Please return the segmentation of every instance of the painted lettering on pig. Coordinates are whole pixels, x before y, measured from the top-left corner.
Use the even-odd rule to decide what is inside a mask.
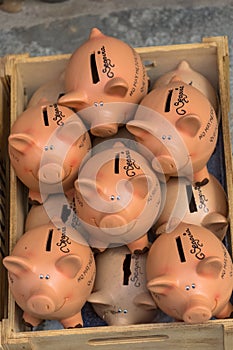
[[[70,238],[66,235],[66,228],[64,227],[61,228],[62,234],[61,232],[60,243],[59,241],[56,245],[61,248],[59,249],[64,253],[69,253],[70,251],[69,247],[67,246],[71,244]]]
[[[77,280],[77,282],[80,282],[85,279],[89,272],[92,265],[94,261],[93,255],[90,251],[90,254],[89,259],[87,264],[80,275],[79,276]]]
[[[192,247],[189,252],[192,254],[194,254],[197,259],[199,260],[203,260],[205,257],[205,255],[202,250],[203,246],[203,242],[202,244],[199,239],[196,239],[188,227],[185,232],[183,234],[184,237],[188,237],[190,241]]]
[[[209,133],[212,126],[215,120],[215,116],[213,108],[211,106],[210,111],[210,117],[206,125],[199,135],[199,140],[201,140],[206,137],[208,133]],[[213,132],[213,135],[210,136],[210,142],[213,142],[217,133],[216,126]]]
[[[182,85],[178,87],[180,88],[175,88],[175,90],[178,90],[178,95],[177,100],[178,101],[174,102],[174,106],[176,106],[176,113],[179,115],[185,115],[186,113],[185,107],[184,109],[185,104],[189,103],[188,97],[184,92],[184,85]]]
[[[125,170],[126,174],[128,177],[132,177],[136,175],[136,173],[135,168],[136,170],[140,169],[140,166],[136,164],[134,159],[131,158],[131,155],[129,150],[126,150],[126,165],[122,168]]]

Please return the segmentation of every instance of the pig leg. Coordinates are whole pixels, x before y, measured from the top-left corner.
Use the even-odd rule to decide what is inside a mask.
[[[95,253],[98,252],[102,252],[106,250],[106,248],[107,248],[105,243],[94,238],[95,237],[90,237],[88,240],[90,246]]]
[[[221,310],[221,312],[216,315],[216,318],[226,318],[230,317],[230,316],[233,311],[233,307],[231,303],[229,302],[228,302],[225,307]]]
[[[26,312],[24,312],[23,315],[23,320],[26,326],[33,327],[38,326],[43,320],[32,316]]]
[[[128,244],[127,245],[129,249],[131,252],[132,253],[138,254],[142,254],[148,251],[150,245],[148,239],[147,234],[144,235],[138,239]]]
[[[61,324],[65,327],[63,328],[79,328],[83,327],[83,321],[82,317],[81,312],[78,312],[78,313],[74,315],[71,317],[64,319],[60,320]]]

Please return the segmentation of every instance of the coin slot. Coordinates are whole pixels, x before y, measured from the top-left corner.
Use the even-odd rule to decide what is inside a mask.
[[[171,101],[172,96],[173,92],[173,90],[169,90],[166,102],[165,108],[165,112],[169,112],[170,111]]]
[[[126,254],[123,264],[123,270],[124,274],[123,279],[123,285],[128,285],[129,283],[129,278],[131,274],[130,263],[131,265],[131,254]]]
[[[94,53],[90,55],[90,62],[91,68],[92,78],[93,84],[94,84],[98,83],[100,79],[99,80],[98,68],[97,70],[96,60],[95,53]]]
[[[179,255],[180,259],[180,261],[183,262],[181,263],[186,262],[185,256],[182,243],[180,236],[179,235],[176,239],[176,242]]]
[[[47,241],[46,246],[46,251],[51,251],[52,238],[53,234],[53,229],[50,229],[49,232]]]
[[[44,124],[45,126],[49,126],[48,114],[46,106],[44,109],[43,107],[43,116]]]

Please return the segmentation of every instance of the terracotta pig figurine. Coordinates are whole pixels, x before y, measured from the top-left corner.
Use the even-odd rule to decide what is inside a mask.
[[[101,151],[94,154],[81,166],[75,185],[76,192],[75,197],[76,211],[81,224],[89,234],[89,242],[91,246],[103,251],[110,245],[126,245],[130,248],[131,252],[138,250],[143,251],[148,245],[147,232],[155,221],[159,213],[161,200],[161,193],[160,184],[157,176],[151,167],[148,161],[137,152],[125,146],[120,142],[116,142],[113,147],[108,147],[108,141],[106,141],[106,150],[102,149],[103,143],[100,144]]]
[[[28,231],[21,236],[11,254],[3,259],[3,263],[9,272],[9,281],[10,289],[16,302],[24,312],[22,317],[26,323],[32,326],[36,326],[41,323],[43,319],[52,320],[58,320],[66,328],[79,327],[83,325],[81,310],[92,290],[95,276],[95,261],[91,250],[83,238],[77,231],[65,226],[56,226],[50,223]]]
[[[58,219],[65,225],[71,226],[79,231],[80,224],[77,216],[75,206],[74,193],[70,192],[70,196],[68,197],[63,193],[53,194],[49,195],[46,199],[42,204],[35,204],[31,205],[29,210],[26,216],[25,223],[25,231],[30,230],[43,224],[48,224],[52,222],[56,223]]]
[[[213,174],[209,174],[209,180],[205,179],[200,183],[191,184],[186,178],[170,178],[166,184],[166,197],[162,212],[158,219],[156,221],[153,230],[159,234],[159,227],[167,223],[169,228],[169,222],[176,220],[182,221],[193,224],[200,225],[207,228],[217,236],[221,241],[225,236],[229,225],[228,212],[228,205],[226,193],[220,183]]]
[[[127,325],[152,322],[157,316],[158,310],[146,286],[146,262],[147,254],[131,254],[126,245],[120,247],[108,248],[105,252],[101,253],[96,256],[96,275],[94,287],[92,292],[88,299],[92,304],[95,311],[108,325]]]
[[[67,192],[73,188],[73,183],[77,176],[78,169],[83,158],[88,152],[91,147],[91,141],[86,128],[81,119],[69,108],[55,104],[47,105],[39,105],[26,109],[17,119],[12,126],[10,135],[8,139],[9,143],[9,154],[11,162],[17,176],[29,189],[29,197],[42,203],[50,193]]]
[[[44,83],[40,86],[38,88],[33,94],[30,99],[27,105],[27,108],[41,104],[45,105],[46,104],[52,104],[57,103],[57,102],[61,95],[63,95],[64,91],[64,73],[61,73],[61,74],[54,78]]]
[[[208,178],[209,174],[206,165],[214,150],[216,145],[218,133],[218,121],[214,109],[207,98],[198,90],[192,86],[181,81],[179,77],[174,77],[167,85],[156,88],[149,93],[141,102],[133,120],[129,121],[126,126],[129,131],[135,136],[136,141],[148,148],[153,153],[152,166],[158,172],[162,172],[168,176],[185,176],[190,179],[192,177],[194,182],[201,182],[204,178]],[[159,162],[161,168],[157,167]],[[193,174],[190,174],[191,170]]]
[[[169,83],[171,79],[175,76],[179,76],[184,83],[191,85],[201,91],[208,99],[214,108],[217,113],[218,107],[218,99],[216,91],[210,81],[202,74],[196,70],[191,67],[188,61],[183,60],[179,62],[176,68],[169,71],[159,77],[155,82],[152,89],[163,86]]]
[[[116,38],[105,35],[97,28],[93,28],[91,32],[88,40],[74,51],[67,65],[65,72],[65,94],[59,99],[59,103],[76,109],[80,115],[90,126],[90,132],[96,136],[106,137],[117,133],[119,124],[124,124],[132,117],[139,102],[148,92],[148,79],[145,68],[137,51],[123,41]]]
[[[207,322],[211,317],[222,318],[229,317],[233,309],[229,300],[231,296],[233,287],[232,260],[226,248],[220,240],[210,231],[203,227],[191,224],[181,223],[171,232],[161,234],[153,243],[148,254],[146,270],[148,283],[147,286],[151,293],[157,305],[163,312],[177,320],[183,321],[190,324]]]

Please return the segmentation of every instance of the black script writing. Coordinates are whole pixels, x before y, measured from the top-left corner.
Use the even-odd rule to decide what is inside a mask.
[[[91,267],[93,263],[93,255],[94,254],[90,253],[89,259],[87,264],[82,272],[79,276],[77,280],[79,282],[86,278],[87,275],[90,270]]]
[[[199,260],[203,260],[205,258],[205,254],[202,251],[203,244],[202,242],[201,244],[199,239],[195,239],[189,228],[187,228],[185,232],[186,233],[183,233],[184,236],[188,235],[189,238],[191,243],[192,249],[191,248],[190,253],[195,255],[195,257]]]
[[[198,191],[199,203],[198,208],[203,210],[206,214],[207,212],[208,214],[209,210],[207,206],[208,199],[206,197],[202,192],[201,186],[196,185],[195,184],[194,189]]]
[[[131,158],[130,151],[128,150],[126,150],[126,166],[123,167],[126,172],[126,174],[128,177],[132,177],[136,175],[135,169],[140,169],[140,165],[139,167],[135,162],[135,160]]]
[[[134,79],[131,91],[130,91],[129,95],[132,96],[136,90],[138,82],[140,70],[138,59],[138,57],[135,51],[133,50],[134,59],[135,71]]]
[[[58,126],[63,126],[64,124],[65,123],[61,120],[64,118],[65,118],[65,116],[62,112],[61,109],[60,111],[57,104],[52,105],[54,106],[54,110],[55,116],[53,118],[54,122],[55,120]]]
[[[140,279],[140,275],[143,275],[142,266],[141,268],[140,263],[139,256],[137,255],[133,255],[132,258],[135,259],[135,264],[133,274],[131,278],[130,279],[134,284],[135,287],[140,287],[141,284]]]
[[[70,251],[69,247],[67,246],[71,244],[71,242],[69,238],[66,234],[66,230],[63,226],[62,229],[62,234],[60,240],[60,242],[56,244],[56,245],[61,248],[59,249],[64,253],[69,253]]]
[[[185,104],[189,103],[189,99],[188,101],[187,96],[184,92],[184,86],[180,86],[178,90],[178,88],[175,89],[180,91],[179,92],[178,97],[176,102],[174,102],[174,106],[176,106],[176,113],[179,115],[183,115],[187,112],[186,111],[183,107],[185,106]]]
[[[205,137],[206,137],[206,136],[210,129],[212,125],[215,120],[215,116],[213,108],[211,106],[210,113],[210,117],[206,125],[199,135],[199,140],[200,140]],[[216,133],[216,130],[214,130],[214,133]]]
[[[106,51],[105,46],[102,46],[100,51],[98,51],[98,54],[102,54],[104,69],[103,67],[102,72],[108,76],[108,78],[112,78],[114,77],[114,73],[112,69],[114,66],[115,68],[115,64],[114,64],[110,61],[112,60],[108,58],[107,55]]]

